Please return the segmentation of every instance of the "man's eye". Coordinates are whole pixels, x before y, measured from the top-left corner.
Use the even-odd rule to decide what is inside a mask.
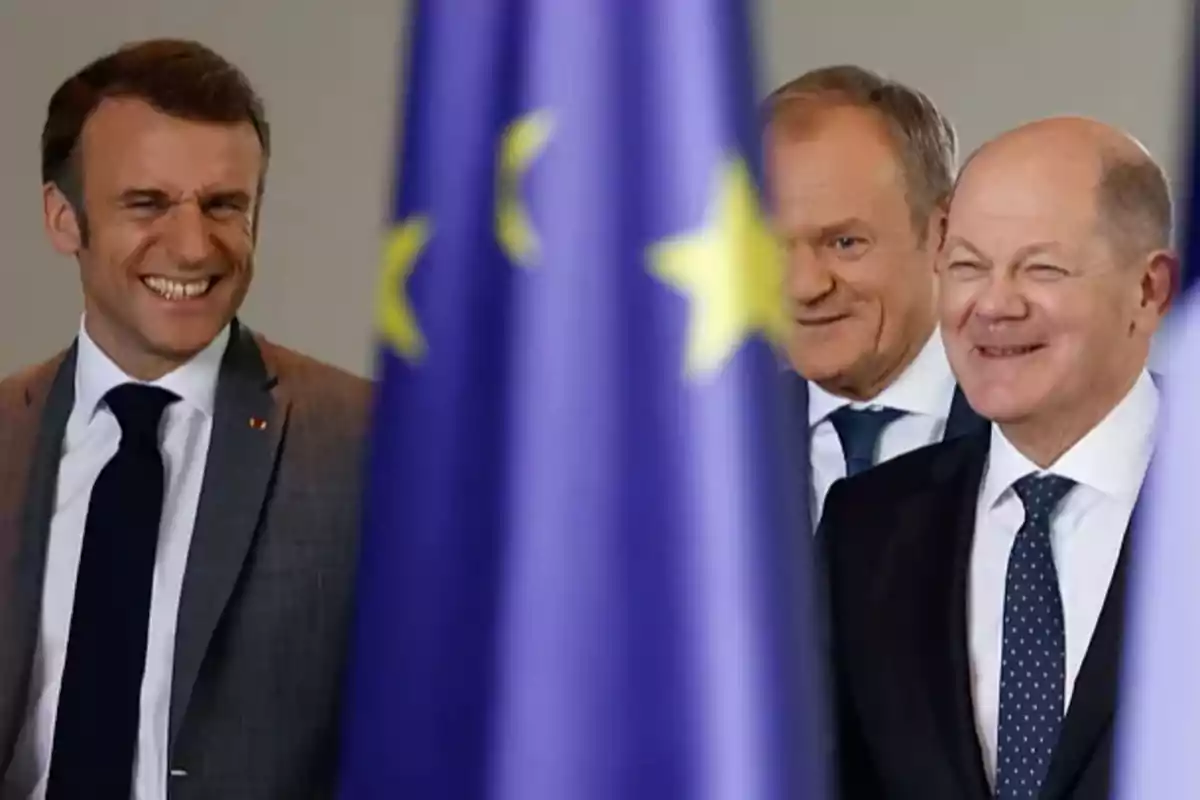
[[[227,199],[215,199],[205,205],[205,211],[211,216],[222,219],[228,219],[245,213],[247,209],[245,202],[235,198],[229,198]]]
[[[1045,278],[1053,278],[1066,276],[1068,274],[1066,270],[1060,267],[1049,264],[1034,264],[1027,267],[1028,271],[1038,277]]]
[[[149,197],[138,197],[129,199],[124,203],[125,207],[132,210],[146,212],[163,210],[168,206],[168,202],[164,199]]]

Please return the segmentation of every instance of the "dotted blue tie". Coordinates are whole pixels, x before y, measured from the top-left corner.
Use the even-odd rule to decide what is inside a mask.
[[[1047,772],[1064,713],[1065,681],[1065,638],[1062,603],[1050,539],[1050,519],[1058,504],[1074,485],[1073,481],[1059,476],[1028,474],[1012,486],[1025,507],[1025,521],[1018,532],[1009,557],[1006,581],[1000,690],[996,792],[998,800],[1036,798]]]
[[[854,409],[849,406],[844,406],[830,414],[829,418],[841,442],[846,462],[846,473],[848,477],[855,475],[873,466],[880,436],[888,424],[903,416],[904,412],[894,409]]]

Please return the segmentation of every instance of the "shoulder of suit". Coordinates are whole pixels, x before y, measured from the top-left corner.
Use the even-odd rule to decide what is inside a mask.
[[[888,552],[895,533],[903,526],[912,525],[910,511],[915,501],[928,512],[944,502],[947,512],[954,508],[950,498],[960,496],[966,489],[954,482],[972,473],[986,455],[987,435],[981,433],[935,443],[894,458],[852,477],[835,481],[825,499],[817,541],[829,568],[836,574],[843,570],[872,572]],[[926,501],[930,498],[937,498],[932,507]]]
[[[69,351],[65,349],[54,356],[39,363],[28,366],[3,378],[0,382],[0,412],[16,408],[24,408],[32,402],[43,399],[49,391],[60,368]]]
[[[893,458],[855,476],[837,481],[826,502],[841,503],[851,507],[861,504],[867,498],[870,502],[860,507],[878,508],[879,503],[902,499],[913,494],[928,490],[931,486],[945,482],[974,460],[985,457],[989,433],[985,430],[968,436],[936,442]]]
[[[285,389],[292,402],[299,405],[338,406],[351,410],[366,410],[371,399],[372,382],[341,368],[272,342],[261,334],[254,332],[254,339],[268,370]]]

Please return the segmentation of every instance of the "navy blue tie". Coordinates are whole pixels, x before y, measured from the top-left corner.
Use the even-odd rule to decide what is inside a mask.
[[[54,734],[46,800],[126,800],[130,798],[139,725],[139,698],[144,669],[153,573],[164,490],[164,466],[158,443],[158,428],[164,409],[179,397],[164,389],[127,383],[110,391],[104,400],[122,427],[118,450],[97,476],[90,496]]]
[[[904,415],[904,412],[891,408],[858,410],[846,405],[828,415],[841,442],[846,462],[846,473],[848,477],[855,475],[873,466],[880,436],[887,425]]]
[[[1058,737],[1064,713],[1065,683],[1065,638],[1063,609],[1050,538],[1050,521],[1055,508],[1075,484],[1062,476],[1029,474],[1012,486],[1025,507],[1025,520],[1017,535],[1008,560],[1005,594],[999,711],[996,797],[1000,800],[1037,797],[1046,775]]]

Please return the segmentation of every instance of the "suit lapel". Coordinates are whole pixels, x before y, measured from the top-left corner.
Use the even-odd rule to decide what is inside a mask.
[[[235,321],[220,373],[214,409],[213,426],[196,522],[180,601],[170,715],[170,746],[174,745],[213,634],[235,588],[261,516],[288,417],[289,403],[280,394],[250,331]]]
[[[949,440],[977,433],[987,428],[989,423],[972,409],[960,387],[956,385],[945,429],[943,440]]]
[[[790,486],[805,487],[806,518],[803,522],[805,531],[809,530],[812,518],[809,512],[817,507],[817,496],[811,473],[811,454],[809,416],[809,394],[807,381],[790,369],[782,375],[784,400],[784,431],[788,438],[786,451],[789,459],[787,468],[791,476]]]
[[[75,349],[73,345],[61,358],[49,363],[25,388],[23,402],[11,424],[11,436],[3,439],[5,469],[0,494],[0,520],[19,521],[6,535],[14,536],[13,547],[12,574],[4,581],[11,591],[3,604],[0,623],[4,657],[0,659],[0,755],[0,774],[6,771],[14,743],[24,721],[29,679],[37,641],[48,534],[53,513],[59,461],[64,434],[74,401]]]
[[[1124,539],[1100,615],[1075,682],[1071,700],[1041,795],[1046,798],[1063,798],[1079,772],[1088,762],[1103,734],[1111,730],[1118,691],[1128,565],[1132,537],[1136,528],[1132,521]],[[1140,513],[1135,508],[1134,521]]]
[[[943,460],[938,466],[927,512],[937,533],[936,541],[930,543],[930,558],[939,552],[947,554],[942,585],[928,587],[936,594],[930,618],[934,625],[930,645],[927,649],[929,685],[923,690],[933,704],[934,714],[962,786],[964,798],[985,798],[990,796],[977,734],[971,690],[968,640],[968,578],[975,524],[977,498],[987,454],[988,437],[985,430],[959,451],[961,458]]]

